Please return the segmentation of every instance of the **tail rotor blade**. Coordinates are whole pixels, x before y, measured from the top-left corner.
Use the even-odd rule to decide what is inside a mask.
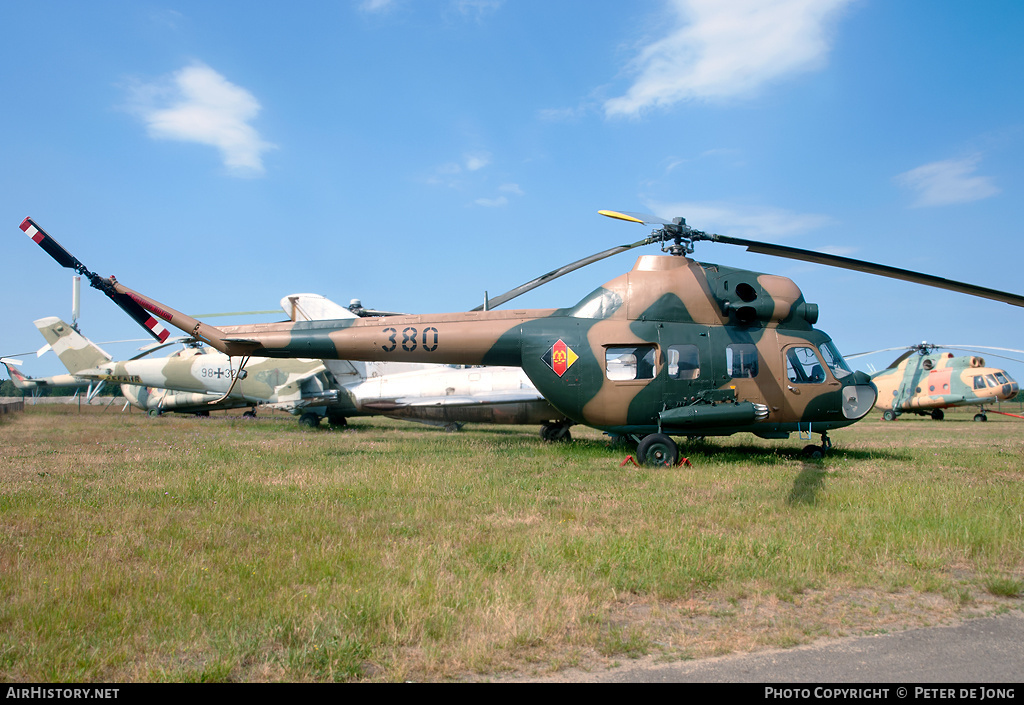
[[[165,342],[170,332],[163,326],[139,304],[128,296],[117,292],[110,279],[105,279],[88,269],[85,265],[72,255],[51,236],[30,218],[26,216],[19,228],[62,266],[71,269],[88,278],[92,287],[101,291],[110,298],[135,321],[160,342]]]
[[[73,269],[84,275],[91,274],[82,263],[73,256],[54,239],[34,222],[30,217],[25,217],[19,228],[24,232],[56,261],[63,267]]]

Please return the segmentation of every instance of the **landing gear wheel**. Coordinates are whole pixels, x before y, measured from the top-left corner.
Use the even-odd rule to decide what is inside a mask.
[[[931,413],[931,418],[935,420],[943,420],[944,416],[943,410],[939,409],[934,409]]]
[[[155,418],[159,417],[162,415],[162,411],[159,409],[151,409],[147,412],[150,417]]]
[[[445,432],[450,433],[454,433],[460,431],[463,424],[456,422],[449,422],[444,427]]]
[[[347,420],[345,417],[336,415],[328,415],[328,423],[331,428],[339,429],[347,427]]]
[[[824,451],[821,446],[813,445],[806,445],[800,453],[803,458],[816,460],[824,458]]]
[[[666,434],[656,433],[645,437],[640,441],[637,451],[638,458],[641,465],[655,467],[659,466],[672,467],[677,464],[679,457],[679,448],[673,439]]]
[[[307,412],[300,416],[299,421],[299,425],[304,427],[313,428],[319,427],[320,421],[320,417],[317,413]]]
[[[570,424],[563,422],[557,423],[547,423],[543,425],[540,433],[541,437],[544,441],[555,442],[569,442],[572,440],[569,428]]]
[[[973,420],[977,422],[983,422],[987,421],[987,415],[984,413],[979,413],[975,415]]]
[[[208,418],[210,414],[210,412],[205,410],[203,411],[199,411],[194,414],[195,417],[200,418]]]
[[[255,409],[253,409],[243,413],[243,418],[246,419],[255,419],[256,417],[256,413]]]
[[[896,419],[896,415],[894,411],[890,410],[883,411],[882,419],[886,421],[893,421]]]

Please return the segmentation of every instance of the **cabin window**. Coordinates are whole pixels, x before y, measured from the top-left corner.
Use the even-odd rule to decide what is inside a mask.
[[[825,375],[820,361],[812,348],[808,347],[791,347],[786,352],[787,375],[790,382],[803,384],[808,383],[820,383],[825,381]]]
[[[700,370],[698,349],[696,345],[674,345],[669,347],[667,353],[668,375],[671,379],[684,380],[698,379]]]
[[[758,356],[756,346],[752,344],[729,344],[726,349],[726,360],[729,376],[733,378],[754,378],[758,372]]]
[[[608,379],[616,381],[647,379],[653,379],[655,371],[656,349],[654,345],[642,345],[640,346],[614,346],[606,349],[606,371]]]

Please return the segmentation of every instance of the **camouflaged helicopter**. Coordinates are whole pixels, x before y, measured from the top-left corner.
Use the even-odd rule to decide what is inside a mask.
[[[892,421],[907,412],[940,420],[944,418],[944,409],[962,406],[981,406],[980,411],[973,416],[975,421],[987,421],[985,406],[1011,399],[1019,393],[1019,384],[1004,370],[986,366],[984,358],[977,356],[955,356],[949,352],[937,352],[941,349],[956,349],[978,352],[966,348],[922,343],[917,345],[853,354],[848,359],[895,350],[906,350],[888,368],[872,375],[871,379],[878,391],[876,406],[883,409],[882,420]],[[1004,348],[990,348],[1012,352],[1024,351]]]
[[[672,466],[678,461],[679,449],[672,436],[713,436],[748,432],[771,440],[820,433],[822,445],[806,445],[804,454],[819,457],[832,446],[827,431],[853,424],[868,413],[877,399],[876,389],[865,372],[852,372],[827,334],[812,327],[819,313],[789,278],[694,261],[687,256],[699,240],[744,246],[751,251],[888,276],[1024,306],[1021,296],[850,258],[712,234],[693,229],[681,217],[670,221],[640,214],[601,211],[605,215],[636,223],[661,225],[647,239],[601,252],[553,271],[490,301],[489,310],[367,319],[264,324],[216,328],[90,271],[28,217],[20,228],[63,266],[75,269],[152,332],[161,319],[232,357],[264,356],[521,366],[543,396],[570,420],[638,441],[637,454],[643,464]],[[574,306],[559,309],[497,310],[493,307],[567,272],[616,253],[659,241],[669,256],[641,255],[632,270],[595,289]]]
[[[212,410],[252,407],[243,415],[253,419],[259,406],[283,410],[299,417],[300,425],[316,428],[325,416],[332,427],[344,427],[348,416],[382,415],[441,426],[452,432],[467,422],[541,424],[544,440],[572,440],[563,418],[543,399],[519,368],[484,368],[466,369],[427,364],[354,362],[343,360],[275,359],[267,358],[251,359],[242,374],[228,356],[193,343],[167,357],[141,359],[169,343],[165,343],[130,360],[117,362],[73,327],[55,316],[37,320],[34,324],[75,378],[97,383],[119,383],[128,402],[156,417],[170,411],[208,416]],[[356,314],[317,294],[296,294],[283,297],[280,306],[296,320],[356,318]]]

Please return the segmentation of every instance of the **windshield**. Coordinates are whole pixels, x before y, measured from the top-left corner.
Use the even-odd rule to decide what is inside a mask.
[[[848,375],[852,374],[852,370],[845,361],[837,349],[831,341],[827,341],[818,347],[823,359],[830,369],[836,379],[840,379]]]

